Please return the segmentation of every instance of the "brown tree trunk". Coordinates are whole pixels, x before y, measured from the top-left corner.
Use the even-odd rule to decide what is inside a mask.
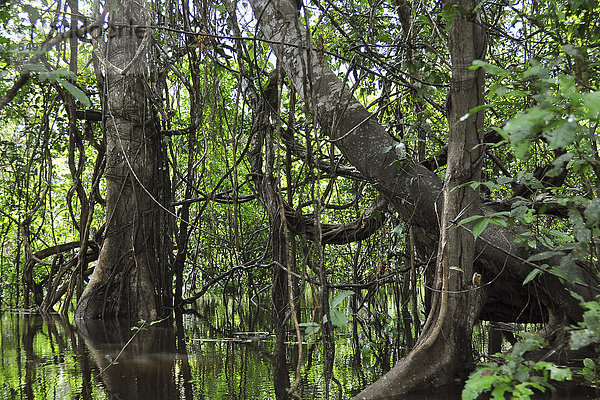
[[[277,186],[276,174],[274,169],[275,159],[275,133],[269,119],[274,110],[277,110],[279,77],[278,73],[272,73],[264,95],[257,99],[258,103],[254,110],[254,117],[249,158],[252,173],[257,194],[268,215],[271,246],[271,254],[273,262],[271,295],[272,305],[272,317],[276,339],[273,364],[273,379],[276,398],[280,400],[288,399],[289,375],[286,359],[287,352],[286,339],[286,332],[289,292],[287,271],[289,267],[288,256],[288,241],[286,231],[285,212],[282,198]]]
[[[388,150],[397,144],[343,85],[327,65],[324,59],[319,57],[312,41],[307,42],[306,29],[300,25],[295,8],[290,0],[280,0],[278,4],[264,0],[251,0],[255,15],[260,16],[259,25],[265,37],[275,43],[272,48],[281,61],[284,71],[302,97],[313,99],[313,112],[321,125],[352,165],[356,167],[398,212],[403,221],[412,225],[417,249],[422,255],[427,257],[437,252],[439,233],[439,214],[443,208],[442,183],[436,175],[409,157],[399,160],[395,152]],[[476,242],[476,266],[490,284],[484,287],[488,294],[483,312],[487,319],[501,321],[519,321],[546,322],[552,313],[559,319],[566,315],[571,319],[577,319],[582,315],[579,302],[570,295],[569,290],[575,290],[590,299],[593,293],[581,287],[562,282],[555,277],[544,274],[539,281],[523,286],[522,283],[532,269],[525,261],[532,254],[532,250],[516,243],[520,228],[506,228],[490,224]],[[482,205],[477,213],[485,215],[494,211]],[[560,265],[560,256],[545,261],[554,265]],[[585,282],[590,280],[581,269],[579,278]],[[540,302],[531,302],[531,296],[537,297]],[[539,243],[536,251],[545,251]],[[293,44],[288,46],[279,46],[281,42]]]
[[[448,163],[443,189],[443,208],[432,306],[422,334],[412,352],[398,363],[389,373],[359,394],[358,399],[369,399],[390,397],[433,384],[438,385],[451,384],[466,377],[471,368],[472,358],[472,328],[482,308],[483,289],[471,283],[475,245],[472,233],[457,225],[457,221],[476,214],[480,205],[478,193],[466,183],[480,180],[483,149],[479,132],[483,127],[483,116],[481,112],[464,119],[471,109],[483,103],[483,70],[472,71],[468,69],[473,60],[481,58],[484,52],[483,32],[480,27],[459,13],[453,21],[450,30],[450,52],[452,64],[452,77],[449,101],[449,115]],[[460,0],[459,6],[466,10],[474,9],[474,0]]]
[[[104,67],[105,83],[104,121],[107,160],[106,173],[107,201],[106,213],[107,217],[105,238],[96,268],[78,304],[75,316],[79,319],[90,318],[123,317],[151,320],[164,313],[167,307],[172,307],[172,277],[167,258],[170,249],[169,214],[168,208],[170,192],[166,154],[162,144],[156,117],[151,106],[151,96],[147,76],[147,47],[152,33],[140,27],[149,24],[148,10],[135,1],[122,0],[115,2],[109,12],[109,39],[106,45],[106,56],[100,60]]]
[[[524,261],[532,254],[530,250],[514,242],[519,233],[518,228],[505,228],[490,224],[475,242],[475,267],[471,267],[472,247],[456,253],[456,244],[468,239],[461,234],[456,243],[448,242],[448,238],[456,229],[449,221],[467,205],[471,207],[477,203],[474,193],[451,194],[451,187],[477,176],[474,170],[469,170],[468,176],[448,175],[445,194],[442,183],[436,175],[409,157],[400,158],[391,150],[396,144],[393,140],[334,74],[318,52],[298,19],[297,11],[291,1],[250,0],[261,31],[272,46],[287,76],[303,98],[309,103],[319,123],[348,160],[367,178],[398,212],[402,219],[413,226],[415,244],[422,255],[430,255],[439,250],[441,257],[438,284],[444,290],[432,306],[433,318],[426,328],[426,337],[436,338],[435,330],[457,336],[452,339],[456,347],[463,346],[474,318],[478,315],[479,302],[472,295],[482,296],[485,300],[482,312],[486,319],[501,321],[533,321],[540,322],[559,321],[564,324],[581,318],[581,309],[577,300],[570,295],[569,289],[583,291],[550,275],[542,275],[540,281],[521,285],[532,267]],[[465,348],[435,353],[443,347],[442,341],[422,339],[419,347],[400,363],[374,387],[389,390],[387,395],[396,395],[421,386],[427,377],[438,376],[444,382],[455,373],[452,364],[456,361],[449,356]],[[453,62],[457,68],[462,68],[480,55],[481,43],[477,43],[474,24],[458,14],[456,22],[468,27],[462,32],[469,35],[469,42],[459,36],[463,29],[453,28]],[[475,132],[481,116],[472,116],[454,129],[453,137],[462,137],[462,142],[455,144],[455,171],[465,170],[478,160],[480,150],[472,150],[472,137],[467,138],[467,132]],[[451,120],[455,121],[467,112],[462,107],[475,106],[480,100],[480,82],[471,71],[466,70],[471,86],[455,79],[452,92],[456,105],[450,105]],[[489,284],[476,291],[450,293],[451,288],[467,288],[473,269],[483,274]],[[444,234],[440,242],[439,216],[446,204],[452,204],[445,217]],[[413,364],[416,357],[423,363],[408,376],[398,372]],[[378,397],[377,389],[364,392],[364,397]],[[481,205],[477,210],[478,214],[490,214],[491,210]],[[452,319],[456,316],[461,318],[455,330]],[[469,93],[465,104],[460,97],[462,92]],[[467,267],[451,264],[467,260]],[[585,273],[581,271],[582,281],[589,281]],[[548,262],[559,265],[559,257]],[[457,309],[463,311],[459,316],[452,313]],[[468,363],[468,353],[461,366]],[[406,377],[403,382],[394,377]],[[545,251],[540,244],[537,251]],[[583,293],[589,298],[592,293]]]

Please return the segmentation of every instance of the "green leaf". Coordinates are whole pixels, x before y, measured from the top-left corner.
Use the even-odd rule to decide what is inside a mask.
[[[593,117],[599,113],[600,113],[600,91],[597,91],[593,92],[584,94],[583,98],[583,102],[584,106],[588,108]]]
[[[514,180],[514,178],[510,177],[500,177],[498,178],[497,179],[497,183],[500,184],[505,184],[512,183]]]
[[[442,9],[442,16],[444,20],[445,20],[447,25],[447,29],[450,29],[449,28],[457,14],[457,11],[458,5],[454,3],[450,2],[446,3]]]
[[[531,224],[532,223],[535,216],[534,211],[533,209],[527,209],[527,210],[521,217],[523,223],[527,225]]]
[[[61,77],[68,78],[76,79],[76,74],[73,72],[68,70],[62,69],[58,69],[53,71],[53,73],[57,76]]]
[[[533,269],[527,276],[524,280],[522,284],[523,286],[530,282],[531,281],[537,276],[543,272],[539,269]]]
[[[569,212],[569,216],[570,220],[573,225],[573,231],[575,235],[576,240],[580,242],[587,243],[590,241],[591,231],[585,227],[585,224],[583,220],[583,217],[579,211],[572,208]]]
[[[70,93],[86,107],[91,107],[91,104],[86,94],[78,88],[69,82],[63,79],[59,78],[56,80]]]
[[[462,400],[474,400],[478,398],[482,393],[489,391],[494,383],[498,380],[498,376],[494,374],[490,375],[481,375],[487,370],[479,369],[472,374],[470,376],[466,383],[462,393]]]
[[[492,223],[499,226],[503,227],[507,227],[508,225],[505,219],[498,217],[490,217],[489,220]]]
[[[484,69],[486,73],[493,75],[500,76],[506,76],[510,74],[510,72],[497,66],[491,64],[487,62],[480,60],[474,60],[469,68],[470,70],[476,70],[480,68]]]
[[[299,326],[305,328],[305,335],[310,338],[311,337],[315,335],[320,329],[320,325],[315,322],[308,322],[306,323],[300,323]]]
[[[23,66],[23,70],[33,72],[47,72],[47,71],[44,65],[40,64],[24,64]]]
[[[550,371],[550,377],[552,380],[559,381],[563,381],[571,379],[572,375],[571,371],[569,368],[559,367],[552,363],[548,363],[550,364],[545,368]]]
[[[347,327],[349,321],[348,320],[347,316],[342,312],[336,309],[331,309],[333,310],[330,310],[331,321],[332,325],[337,326],[335,327],[343,328]]]
[[[503,129],[510,139],[516,156],[520,159],[526,159],[530,146],[529,140],[533,138],[541,131],[542,127],[550,121],[554,115],[553,111],[538,106],[527,109],[527,111],[518,115],[507,123]]]
[[[578,51],[577,47],[570,44],[566,44],[562,46],[563,51],[565,51],[565,53],[572,56],[576,56],[578,55]]]
[[[557,255],[561,255],[564,253],[557,251],[545,251],[531,256],[526,260],[531,262],[543,260],[550,258]]]
[[[595,197],[589,204],[584,212],[584,215],[586,219],[587,225],[590,226],[594,225],[600,221],[600,199]]]
[[[342,291],[336,295],[331,304],[331,307],[334,308],[338,306],[342,301],[354,293],[353,291]]]
[[[578,126],[571,118],[566,121],[561,122],[556,128],[544,132],[544,136],[547,140],[550,149],[563,149],[574,142],[575,140],[578,128]]]
[[[496,386],[492,392],[492,399],[495,400],[505,400],[505,398],[504,394],[507,390],[511,389],[505,384],[501,384],[503,385]]]
[[[458,222],[457,226],[461,226],[462,225],[481,218],[484,216],[480,215],[474,215],[469,217],[468,217]]]
[[[568,163],[573,157],[573,154],[569,153],[566,153],[556,158],[553,162],[553,167],[547,174],[548,177],[556,177],[560,175],[563,171]]]
[[[573,283],[579,280],[578,272],[578,268],[574,261],[569,257],[563,257],[561,260],[560,265],[552,268],[553,272],[559,275],[563,278],[568,282]]]
[[[472,231],[473,234],[475,239],[485,230],[488,225],[490,221],[490,219],[489,218],[485,218],[476,223]]]
[[[483,110],[487,109],[491,107],[491,105],[487,104],[483,105],[480,105],[473,108],[468,111],[470,112],[466,115],[471,115],[475,114],[480,111]]]

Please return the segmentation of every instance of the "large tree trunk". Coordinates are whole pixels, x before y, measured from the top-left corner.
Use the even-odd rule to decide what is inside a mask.
[[[464,119],[471,109],[483,103],[483,70],[472,71],[468,69],[474,60],[482,58],[484,50],[483,32],[480,27],[459,13],[450,26],[450,52],[452,64],[452,79],[449,100],[449,116],[448,162],[443,189],[443,207],[435,281],[432,304],[423,332],[412,352],[382,378],[359,394],[356,398],[367,399],[389,397],[433,384],[437,385],[450,384],[467,376],[472,364],[472,328],[480,313],[483,303],[482,288],[471,283],[475,247],[474,238],[470,231],[458,226],[456,222],[476,214],[480,207],[479,195],[467,183],[481,180],[482,140],[483,116],[481,112]],[[461,0],[459,6],[466,10],[474,9],[474,0]]]
[[[250,0],[260,28],[266,39],[274,43],[272,47],[292,83],[311,108],[321,127],[328,134],[345,156],[376,188],[398,212],[402,219],[414,227],[416,246],[423,255],[435,254],[438,244],[440,222],[438,218],[444,209],[444,203],[452,203],[457,200],[442,194],[442,183],[436,175],[408,157],[398,160],[395,151],[388,151],[396,145],[393,140],[334,74],[315,48],[304,27],[300,25],[297,9],[290,0]],[[568,322],[581,318],[581,307],[568,291],[573,289],[582,292],[581,287],[570,286],[553,276],[544,274],[540,280],[523,286],[522,282],[532,269],[525,261],[531,254],[529,249],[515,243],[519,232],[513,228],[505,228],[490,224],[476,242],[474,268],[468,267],[466,272],[449,274],[452,259],[446,259],[448,283],[444,287],[464,287],[471,277],[468,273],[474,270],[483,274],[488,284],[475,292],[485,300],[481,314],[485,319],[500,321]],[[388,394],[395,394],[419,387],[423,380],[416,375],[436,374],[421,364],[415,374],[416,381],[399,382],[391,377],[417,353],[412,353],[376,385],[389,388]],[[446,302],[435,306],[464,310],[463,321],[454,333],[468,337],[469,329],[464,328],[472,323],[479,307],[475,301],[466,295],[451,299],[448,292]],[[476,56],[474,39],[472,31],[469,43],[454,43],[453,62],[462,68]],[[428,347],[432,365],[438,362],[449,364],[452,360],[441,360],[433,347]],[[444,329],[454,316],[448,315],[446,323],[443,319],[429,329]],[[470,104],[451,107],[452,118],[460,117],[461,108]],[[473,90],[472,88],[453,85],[454,98],[463,90]],[[463,142],[457,154],[469,151],[470,142]],[[447,216],[456,215],[461,203],[455,203]],[[470,177],[449,177],[453,185]],[[476,211],[480,214],[492,213],[487,207],[482,206]],[[439,248],[449,253],[455,251],[443,240],[444,247]],[[481,93],[469,100],[473,106],[480,100]],[[479,116],[467,120],[469,125],[479,123]],[[469,260],[472,250],[466,250],[462,257]],[[558,265],[561,259],[557,258],[545,261]],[[453,226],[447,226],[446,236],[454,231]],[[471,164],[476,152],[467,157]],[[475,307],[469,313],[463,307]],[[590,281],[584,275],[581,270],[583,281]],[[368,390],[365,397],[376,393]],[[470,76],[472,84],[479,81]],[[452,162],[460,164],[462,157]],[[465,50],[471,45],[470,54]]]
[[[170,247],[168,200],[170,195],[166,154],[163,148],[156,117],[151,106],[151,94],[148,84],[146,47],[152,34],[137,26],[149,24],[148,10],[135,1],[121,0],[114,3],[109,13],[110,27],[105,59],[101,60],[104,66],[106,93],[104,107],[107,165],[106,169],[107,209],[106,235],[96,268],[79,302],[76,312],[76,318],[128,317],[138,319],[153,320],[172,305],[171,273],[167,258]]]
[[[288,399],[289,377],[289,372],[286,360],[287,347],[286,342],[286,332],[289,290],[288,286],[287,271],[281,267],[290,268],[289,263],[284,204],[277,184],[275,167],[274,130],[270,122],[270,117],[277,108],[279,78],[275,72],[270,78],[266,91],[267,95],[260,97],[254,110],[254,118],[251,138],[252,142],[249,157],[255,188],[259,198],[268,215],[271,246],[271,253],[273,262],[271,295],[272,303],[272,317],[276,339],[273,364],[273,379],[276,399],[281,400]]]

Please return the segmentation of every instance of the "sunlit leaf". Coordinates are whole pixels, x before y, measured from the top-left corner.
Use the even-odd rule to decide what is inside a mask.
[[[333,325],[340,328],[345,328],[348,324],[348,319],[346,315],[342,312],[336,309],[331,309],[333,310],[330,310],[331,321],[332,325]]]
[[[353,291],[342,291],[336,295],[332,301],[331,306],[333,308],[337,307],[341,302],[354,293]]]

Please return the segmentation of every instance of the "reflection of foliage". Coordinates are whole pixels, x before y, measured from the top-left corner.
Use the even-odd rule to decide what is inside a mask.
[[[526,226],[519,243],[539,252],[526,261],[539,264],[522,284],[536,283],[547,270],[571,283],[579,278],[572,273],[578,261],[586,259],[592,275],[597,274],[600,217],[598,135],[599,96],[597,2],[581,0],[565,3],[553,0],[540,10],[540,2],[482,3],[482,24],[490,30],[488,62],[476,61],[473,67],[486,70],[486,105],[471,112],[486,110],[486,125],[500,137],[488,146],[483,181],[470,183],[491,201],[508,198],[505,209],[472,220],[476,239],[493,224]],[[213,278],[238,265],[268,264],[269,232],[265,212],[256,199],[247,154],[256,113],[249,113],[244,77],[258,88],[275,65],[268,44],[255,40],[233,42],[235,22],[227,18],[227,8],[217,1],[206,8],[176,9],[186,3],[157,3],[162,29],[155,29],[156,50],[165,49],[153,62],[153,110],[159,115],[169,156],[168,171],[173,178],[171,192],[182,239],[176,250],[183,259],[182,296],[191,296]],[[30,246],[35,251],[79,238],[75,225],[83,208],[76,197],[69,206],[65,198],[79,180],[91,194],[91,176],[102,133],[101,122],[75,121],[84,151],[75,154],[83,166],[80,176],[72,176],[68,163],[71,142],[66,104],[70,94],[79,108],[102,109],[99,86],[92,69],[91,45],[78,42],[78,73],[69,72],[68,45],[44,54],[44,63],[26,63],[48,32],[59,34],[69,29],[67,20],[52,20],[64,12],[51,3],[16,1],[0,10],[0,24],[12,35],[0,35],[0,93],[6,93],[22,71],[28,70],[32,77],[1,114],[0,143],[1,300],[12,306],[23,304],[21,271],[26,257],[20,225],[27,218]],[[405,158],[437,155],[445,143],[448,129],[444,106],[451,74],[446,43],[448,22],[460,11],[449,4],[440,15],[433,2],[374,2],[348,1],[312,2],[307,11],[320,21],[313,29],[326,63],[353,88],[354,93],[397,141],[387,149],[399,168]],[[296,259],[290,259],[290,270],[314,279],[311,269],[322,262],[332,283],[366,285],[355,291],[359,309],[351,321],[341,305],[348,292],[337,293],[325,318],[340,329],[355,322],[357,343],[364,356],[382,354],[373,364],[389,363],[396,355],[383,347],[407,348],[401,341],[417,331],[422,307],[425,258],[415,261],[415,286],[402,270],[415,252],[407,246],[410,227],[392,215],[384,230],[358,243],[314,249],[298,236],[290,240]],[[268,145],[276,147],[277,189],[292,207],[307,216],[320,215],[323,223],[355,221],[374,199],[377,190],[352,168],[331,141],[324,140],[308,104],[299,100],[282,77],[280,126],[285,133]],[[234,310],[248,303],[260,310],[266,305],[258,300],[271,282],[267,268],[240,269],[209,289],[205,296],[222,296],[226,300],[204,313],[212,322],[224,321],[228,329],[236,329],[254,310],[238,315]],[[593,304],[573,336],[579,344],[597,341]],[[553,373],[549,366],[516,363],[513,372],[522,367],[524,380]],[[51,282],[52,266],[36,263],[33,274],[35,284]],[[92,223],[99,231],[104,220],[102,182]],[[367,285],[370,278],[392,276],[395,291]],[[319,333],[319,322],[303,323],[308,341]],[[185,26],[196,26],[199,20],[205,25],[187,36]],[[587,375],[597,372],[591,359],[583,371]],[[557,266],[550,259],[568,253]],[[218,373],[205,370],[209,379]],[[246,1],[238,5],[250,12]],[[222,370],[223,360],[213,360]],[[69,283],[69,274],[58,283]],[[189,218],[181,217],[186,206]],[[317,168],[327,162],[332,168]]]

